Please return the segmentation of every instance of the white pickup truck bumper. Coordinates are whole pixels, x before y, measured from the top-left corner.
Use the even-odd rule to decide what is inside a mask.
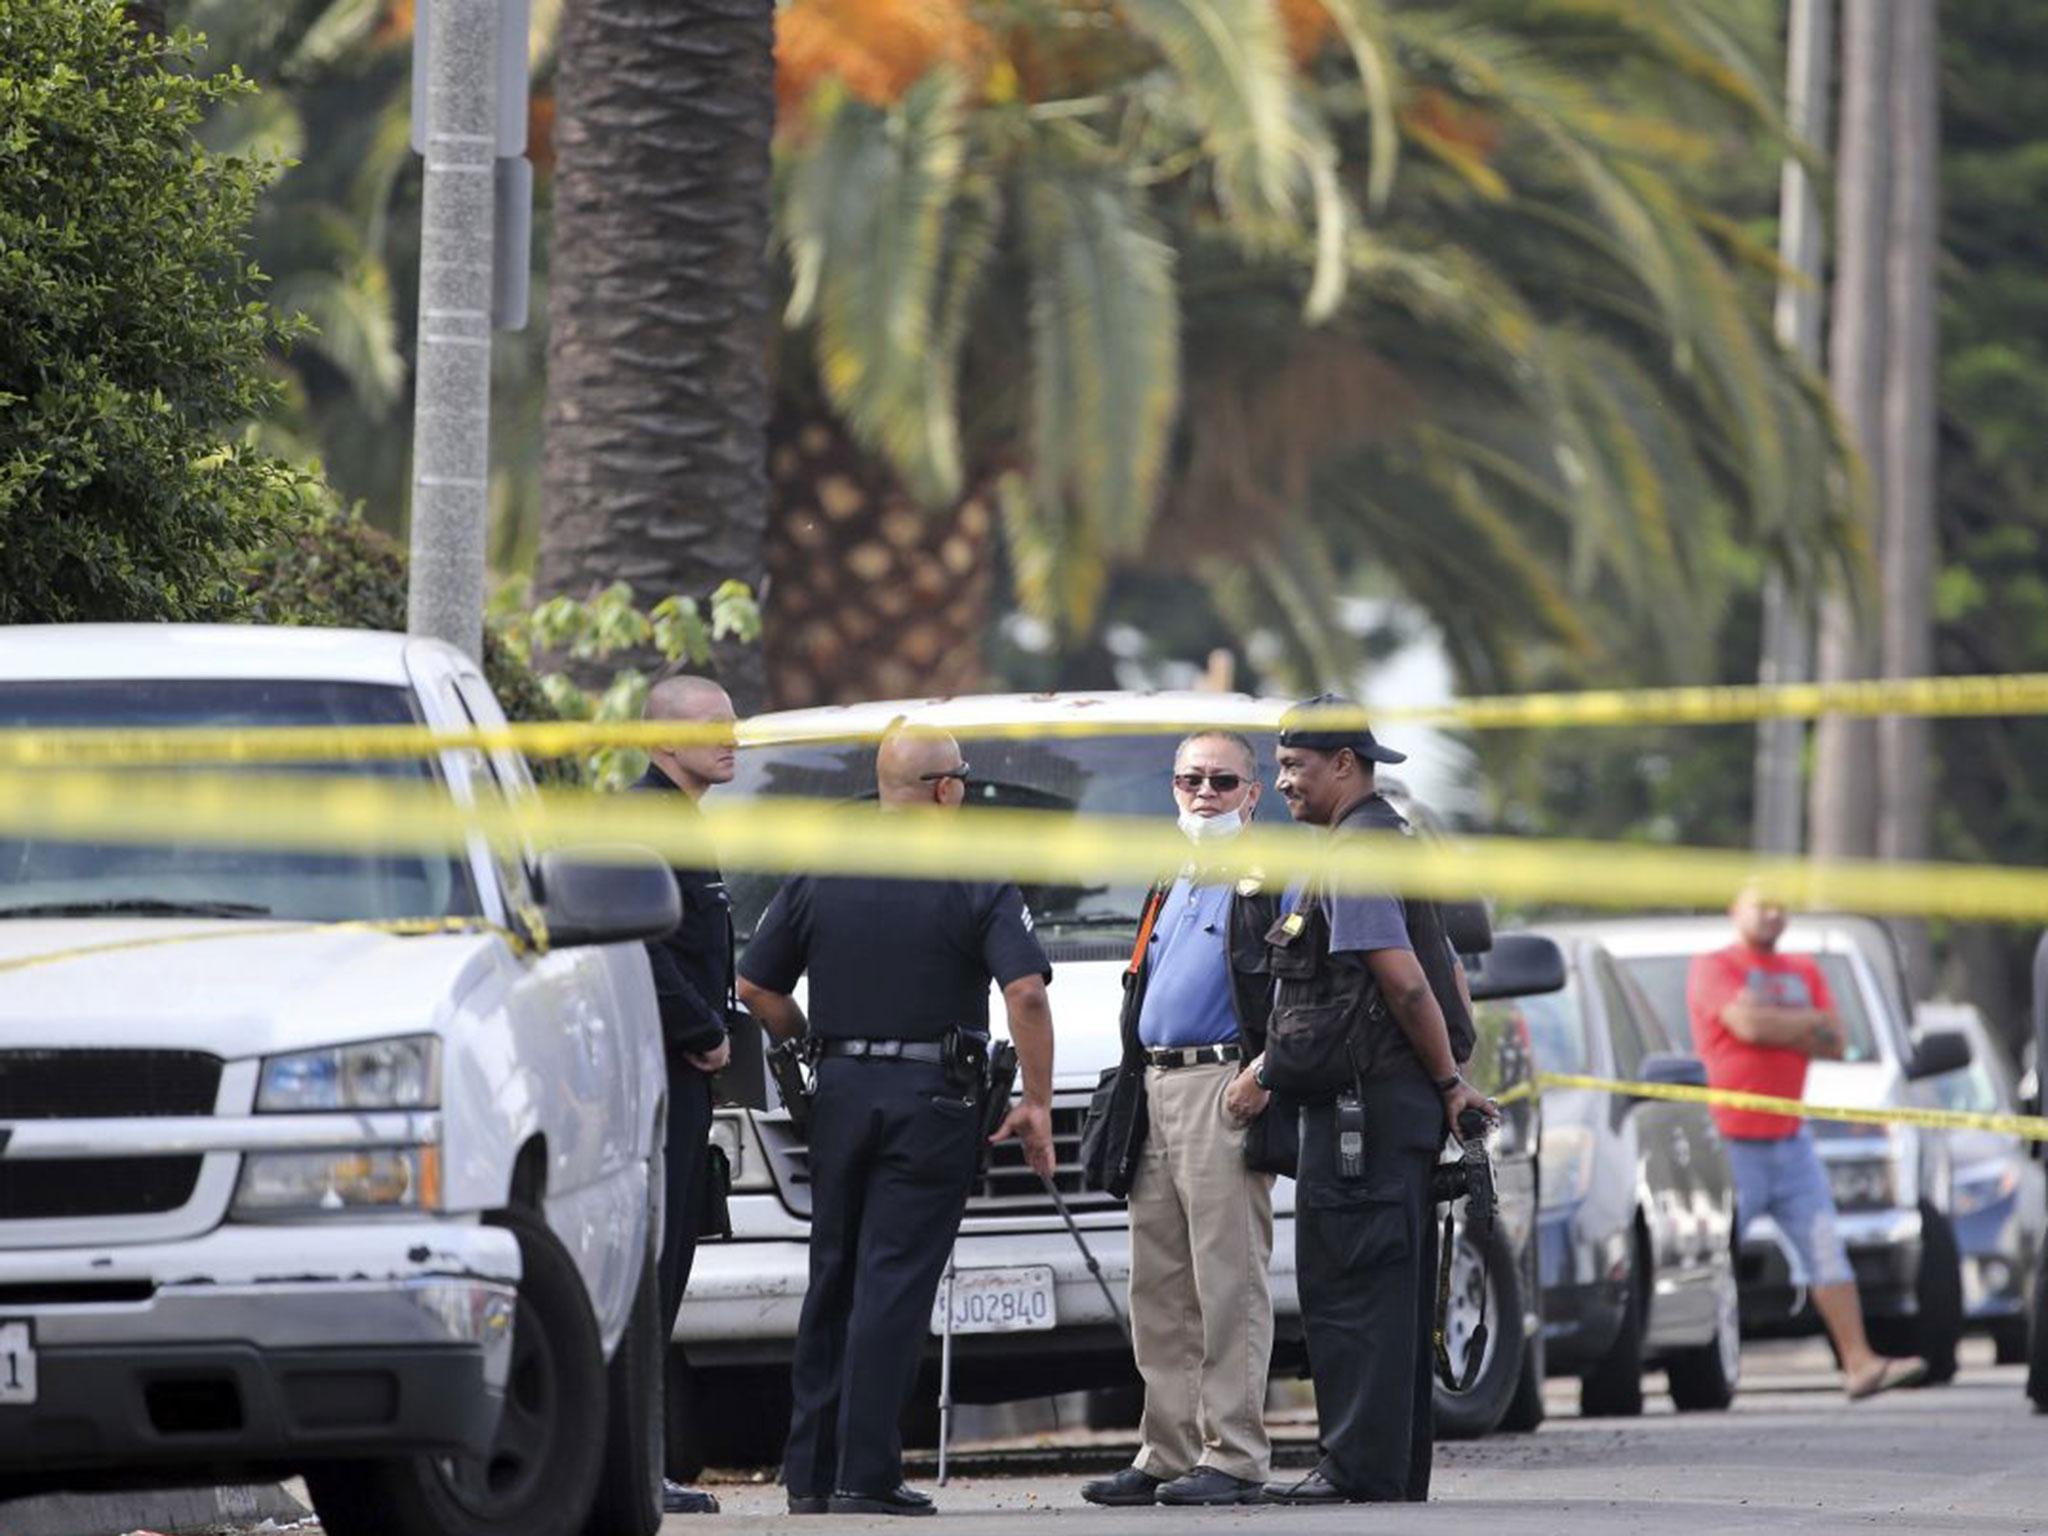
[[[696,1366],[788,1361],[807,1286],[809,1254],[807,1241],[789,1238],[704,1243],[698,1248],[674,1336]],[[1061,1353],[1090,1340],[1127,1358],[1128,1353],[1103,1290],[1063,1225],[1019,1231],[963,1231],[955,1249],[957,1270],[1045,1267],[1053,1270],[1055,1326],[1050,1330],[1000,1335],[968,1335],[956,1338],[956,1347],[972,1352],[997,1336],[1010,1343],[1027,1339],[1046,1354]],[[1127,1316],[1130,1261],[1128,1232],[1119,1219],[1117,1226],[1082,1225],[1083,1235],[1119,1312]],[[1298,1315],[1293,1258],[1291,1213],[1278,1217],[1271,1279],[1276,1317],[1289,1320]]]
[[[152,1465],[295,1466],[310,1460],[487,1449],[505,1392],[520,1263],[516,1240],[504,1229],[449,1221],[376,1221],[223,1226],[201,1237],[162,1245],[0,1251],[0,1340],[26,1338],[29,1355],[0,1365],[0,1471],[9,1477],[82,1469],[138,1469]]]

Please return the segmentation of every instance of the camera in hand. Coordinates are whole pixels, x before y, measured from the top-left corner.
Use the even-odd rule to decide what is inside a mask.
[[[1432,1200],[1438,1204],[1467,1199],[1467,1227],[1480,1240],[1491,1230],[1497,1214],[1498,1202],[1490,1159],[1486,1147],[1487,1120],[1478,1110],[1465,1110],[1459,1117],[1458,1134],[1462,1155],[1457,1162],[1437,1164],[1433,1171]]]

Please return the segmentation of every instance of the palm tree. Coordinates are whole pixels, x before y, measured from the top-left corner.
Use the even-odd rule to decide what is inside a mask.
[[[780,376],[769,651],[778,694],[797,703],[974,680],[981,593],[972,573],[999,522],[1022,603],[1070,635],[1085,633],[1119,563],[1180,564],[1242,625],[1280,620],[1304,674],[1340,668],[1325,616],[1342,574],[1373,560],[1444,617],[1469,677],[1511,676],[1533,631],[1568,656],[1630,652],[1647,632],[1669,670],[1696,655],[1719,594],[1701,579],[1717,540],[1740,532],[1800,569],[1845,537],[1838,501],[1820,484],[1832,443],[1816,387],[1776,350],[1743,272],[1772,258],[1687,190],[1721,134],[1779,131],[1769,89],[1707,0],[1554,7],[1500,0],[1410,6],[1365,0],[987,6],[928,26],[909,48],[903,28],[830,29],[850,0],[794,0],[783,18],[784,119],[778,212],[798,333]],[[1606,607],[1636,617],[1629,633],[1598,633],[1586,614]]]
[[[539,588],[582,595],[624,579],[646,601],[676,593],[707,593],[726,577],[756,575],[766,504],[766,358],[772,328],[768,305],[769,149],[773,117],[772,0],[569,0],[563,20],[556,85],[554,223]]]

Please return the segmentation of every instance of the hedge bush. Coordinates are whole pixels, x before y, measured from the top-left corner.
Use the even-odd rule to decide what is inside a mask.
[[[262,277],[244,255],[251,216],[275,165],[202,150],[192,130],[216,104],[254,89],[239,73],[196,74],[190,37],[144,38],[128,23],[120,0],[0,0],[0,622],[221,618],[242,608],[239,578],[248,557],[318,490],[309,474],[234,439],[242,425],[273,410],[280,396],[264,354],[302,328],[259,300]]]

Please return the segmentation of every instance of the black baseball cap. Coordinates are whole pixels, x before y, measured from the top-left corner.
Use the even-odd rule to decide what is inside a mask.
[[[1349,748],[1361,758],[1388,764],[1405,763],[1407,755],[1380,744],[1364,720],[1362,705],[1342,695],[1325,692],[1299,703],[1282,716],[1278,746],[1303,748],[1330,753]],[[1313,721],[1303,724],[1294,723],[1302,712],[1321,714],[1351,715],[1356,723],[1336,722],[1326,725]]]

